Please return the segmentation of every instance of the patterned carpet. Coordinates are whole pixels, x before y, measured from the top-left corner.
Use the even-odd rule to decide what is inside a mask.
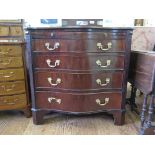
[[[126,112],[126,124],[122,126],[116,126],[113,124],[113,120],[112,116],[105,114],[101,114],[85,116],[72,116],[56,114],[52,115],[48,115],[43,125],[33,125],[32,118],[25,118],[21,113],[17,112],[1,112],[0,115],[0,134],[3,135],[21,135],[26,134],[30,135],[35,134],[43,135],[41,134],[50,135],[73,135],[105,135],[134,135],[138,133],[138,127],[139,121],[138,117],[130,112]]]
[[[113,117],[110,115],[103,113],[105,114],[100,114],[83,116],[63,115],[57,114],[47,115],[47,117],[43,125],[34,125],[32,119],[33,118],[25,118],[23,114],[21,112],[15,111],[0,112],[0,134],[3,135],[137,135],[139,130],[140,124],[140,120],[139,116],[135,113],[130,111],[129,105],[126,105],[127,112],[126,113],[126,121],[125,125],[121,126],[115,126],[113,122]],[[137,104],[142,102],[142,96],[136,99]]]

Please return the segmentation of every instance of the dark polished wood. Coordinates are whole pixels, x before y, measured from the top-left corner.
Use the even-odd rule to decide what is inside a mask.
[[[147,95],[144,95],[144,99],[142,107],[141,118],[141,127],[142,129],[145,121],[145,114],[147,110]]]
[[[137,106],[135,101],[137,100],[135,100],[137,89],[138,88],[134,88],[136,87],[132,84],[131,85],[131,92],[130,96],[126,101],[128,105],[129,103],[131,111],[133,112],[133,111],[137,113],[139,116],[139,113],[138,106]]]
[[[57,52],[75,52],[79,53],[84,52],[97,52],[102,53],[103,51],[97,47],[97,43],[101,43],[104,49],[108,49],[108,43],[112,43],[113,47],[108,50],[108,52],[112,52],[116,51],[121,52],[125,52],[125,40],[106,40],[102,41],[101,39],[95,40],[86,40],[82,39],[78,40],[69,40],[53,39],[55,40],[49,39],[43,39],[45,40],[39,39],[34,39],[32,43],[32,49],[35,53],[35,51],[49,52],[48,48],[45,46],[47,42],[48,44],[49,42],[49,48],[54,48],[54,45],[59,42],[60,46],[54,50]],[[50,52],[52,52],[51,50]]]
[[[68,112],[79,112],[77,113],[87,112],[100,111],[106,109],[120,109],[121,107],[122,94],[119,92],[93,93],[69,93],[51,92],[36,92],[36,95],[37,109],[43,109],[60,110]],[[108,100],[106,104],[106,98],[109,98],[109,102]],[[96,99],[98,99],[100,103],[97,103]],[[56,100],[61,99],[60,103]],[[54,98],[52,99],[50,101],[50,98]]]
[[[131,60],[129,74],[129,80],[134,81],[134,85],[136,85],[136,87],[146,94],[147,94],[151,93],[153,89],[154,75],[154,71],[155,57],[153,53],[144,52],[140,51],[142,52],[131,52]]]
[[[102,30],[96,29],[96,31],[92,31],[87,28],[82,30],[83,29],[79,29],[79,33],[77,29],[78,28],[72,29],[66,29],[68,28],[62,29],[53,29],[55,28],[44,31],[44,29],[41,30],[41,28],[39,31],[31,30],[32,38],[33,39],[65,39],[74,39],[72,40],[79,39],[85,39],[83,40],[90,39],[99,39],[103,40],[108,39],[124,39],[126,35],[126,31],[124,30],[106,30],[100,29]]]
[[[73,89],[78,90],[99,89],[122,89],[123,72],[105,72],[99,71],[95,73],[75,73],[61,72],[51,71],[53,72],[47,71],[38,71],[34,73],[35,83],[36,89],[38,88],[42,88],[61,89]],[[61,79],[61,82],[56,85],[58,79]],[[99,80],[101,81],[101,84],[96,82]],[[50,82],[49,78],[53,79]],[[106,80],[109,79],[109,82]],[[69,82],[66,82],[67,81]]]
[[[32,111],[33,121],[33,122],[35,125],[39,125],[43,124],[44,120],[44,116],[47,112],[47,110],[37,110],[37,111],[32,109],[33,113]]]
[[[34,66],[34,68],[39,69],[43,69],[47,68],[55,70],[71,70],[75,71],[76,70],[80,71],[93,70],[101,70],[99,69],[106,70],[112,69],[117,70],[123,70],[124,68],[124,55],[116,54],[112,54],[98,53],[97,56],[95,52],[95,54],[85,54],[87,53],[80,54],[82,53],[78,54],[75,55],[74,53],[66,54],[64,53],[60,55],[60,53],[49,53],[45,54],[43,51],[42,53],[38,52],[39,53],[35,53],[34,62],[33,60]],[[57,60],[61,61],[59,65],[55,65],[55,64]],[[101,65],[96,63],[99,61],[101,62]],[[110,65],[107,64],[107,61],[110,61]],[[48,66],[48,60],[50,60],[50,62]],[[54,67],[49,67],[52,66]]]
[[[129,61],[129,53],[130,51],[132,30],[128,28],[121,29],[117,28],[105,29],[107,28],[29,28],[31,48],[29,55],[29,69],[31,88],[33,120],[34,124],[39,124],[43,123],[43,119],[45,114],[52,111],[62,112],[73,114],[86,114],[102,112],[108,112],[114,116],[115,125],[123,125],[125,122],[125,100],[126,92],[127,76]]]
[[[155,134],[155,132],[153,131],[153,127],[155,131],[155,127],[153,125],[152,127],[153,115],[154,100],[155,90],[155,53],[150,51],[151,52],[145,51],[132,51],[131,54],[130,68],[128,81],[131,83],[133,87],[139,89],[144,95],[144,100],[142,105],[141,116],[141,125],[140,134]],[[130,100],[131,101],[131,105],[134,104],[135,104],[135,92],[133,96],[132,94]],[[147,97],[150,96],[151,96],[150,102],[149,104],[149,108],[147,108]]]
[[[125,111],[114,111],[112,112],[114,119],[114,124],[117,125],[123,125],[125,121]]]

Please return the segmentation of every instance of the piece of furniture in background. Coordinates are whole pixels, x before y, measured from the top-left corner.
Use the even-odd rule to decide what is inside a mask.
[[[132,51],[131,54],[129,72],[128,81],[131,83],[132,87],[131,95],[130,100],[131,103],[130,103],[133,108],[135,108],[136,102],[135,104],[136,90],[139,89],[144,95],[144,101],[142,105],[141,118],[141,127],[140,134],[155,134],[155,128],[152,124],[153,118],[154,120],[153,115],[155,90],[155,53],[152,51]],[[149,107],[147,110],[147,97],[150,96],[150,100]]]
[[[127,77],[131,44],[132,29],[128,28],[93,28],[89,27],[87,28],[29,28],[31,48],[31,51],[29,55],[29,63],[31,88],[33,120],[35,124],[40,124],[43,122],[43,118],[45,114],[53,111],[74,114],[89,114],[103,112],[107,112],[113,115],[115,125],[123,125],[125,120],[125,101],[126,95]]]
[[[22,20],[0,20],[0,111],[9,110],[19,110],[23,111],[27,118],[31,116],[29,101],[27,78],[25,60],[25,46],[23,29],[22,24]]]

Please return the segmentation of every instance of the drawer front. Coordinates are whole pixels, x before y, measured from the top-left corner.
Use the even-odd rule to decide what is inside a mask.
[[[123,76],[123,72],[112,72],[106,73],[102,72],[92,73],[78,73],[52,72],[46,71],[48,72],[42,71],[44,72],[38,71],[36,72],[35,73],[35,84],[36,88],[43,88],[62,89],[77,89],[81,90],[100,89],[121,89],[122,87]]]
[[[154,83],[153,79],[154,77],[148,74],[146,74],[142,72],[139,72],[135,71],[131,73],[133,74],[132,80],[134,81],[136,87],[146,94],[149,94],[153,91]]]
[[[131,52],[130,61],[130,66],[129,70],[130,69],[129,71],[135,70],[139,72],[144,72],[142,73],[150,74],[150,76],[153,76],[155,61],[155,56],[154,54],[150,55],[152,54],[148,54],[141,52],[135,53],[137,52]]]
[[[36,31],[31,33],[32,35],[32,39],[41,38],[39,39],[43,38],[46,39],[44,38],[53,39],[76,39],[74,40],[79,39],[77,40],[82,39],[118,39],[125,38],[126,32],[120,31],[108,31],[92,32],[93,31],[89,32],[77,32],[77,31],[75,32],[71,31],[73,32],[66,31],[46,30],[47,31],[43,30],[39,30],[41,31]]]
[[[74,112],[87,112],[98,111],[106,109],[120,109],[121,107],[122,95],[120,92],[104,93],[81,93],[83,94],[78,93],[70,94],[71,93],[47,92],[36,92],[36,108],[48,109],[55,110],[60,110]]]
[[[51,52],[55,51],[56,52],[79,52],[77,53],[86,52],[96,52],[100,53],[109,52],[124,52],[125,50],[125,40],[99,40],[101,39],[95,40],[82,40],[84,39],[76,40],[66,40],[52,39],[54,40],[46,39],[45,40],[39,39],[36,39],[32,40],[32,51],[36,51]]]
[[[23,80],[24,78],[24,69],[22,68],[18,69],[14,69],[0,70],[0,83],[2,81],[6,81],[19,80]]]
[[[22,36],[23,35],[23,31],[21,26],[11,26],[10,29],[10,35],[13,36]]]
[[[7,26],[0,26],[0,36],[8,36],[9,34],[9,27]]]
[[[8,107],[11,106],[11,108],[15,107],[19,105],[26,105],[27,103],[27,101],[26,94],[20,94],[20,95],[6,96],[0,97],[0,108],[4,107],[3,106],[7,107],[8,105]]]
[[[0,57],[9,56],[21,56],[22,54],[22,47],[17,45],[11,45],[13,46],[9,45],[8,46],[4,45],[0,45]]]
[[[93,54],[85,55],[86,54],[80,55],[71,54],[69,55],[60,55],[56,53],[48,54],[39,54],[39,53],[34,56],[34,60],[33,65],[34,63],[34,68],[46,68],[58,70],[98,70],[103,69],[101,70],[108,69],[124,69],[124,56],[114,55],[97,54]]]
[[[0,83],[0,95],[10,95],[14,94],[23,93],[25,92],[25,82],[23,81],[18,81],[14,82],[8,82]]]
[[[3,57],[5,58],[0,58],[0,69],[3,68],[11,68],[18,67],[22,67],[23,65],[22,57],[5,57],[7,58]]]

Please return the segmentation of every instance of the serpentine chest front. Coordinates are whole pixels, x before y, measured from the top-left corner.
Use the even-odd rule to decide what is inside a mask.
[[[108,112],[114,115],[114,122],[116,125],[120,125],[124,124],[125,112],[125,104],[126,88],[129,57],[131,42],[131,29],[107,28],[29,28],[31,50],[29,55],[30,65],[30,74],[31,88],[32,104],[33,120],[35,124],[40,124],[43,122],[43,118],[45,114],[51,111],[75,114],[86,114],[102,112]]]

